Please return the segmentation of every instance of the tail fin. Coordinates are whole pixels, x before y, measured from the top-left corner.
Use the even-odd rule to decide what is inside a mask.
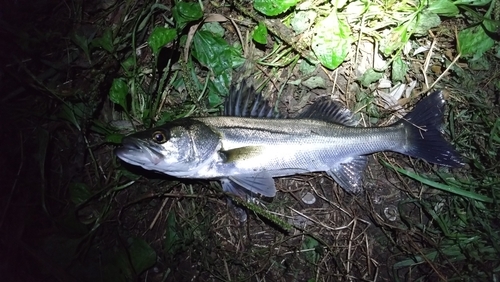
[[[407,145],[403,153],[414,157],[423,159],[429,162],[445,166],[456,167],[462,166],[464,163],[460,155],[442,135],[441,131],[444,109],[445,100],[441,91],[435,91],[416,105],[413,111],[409,113],[401,120],[397,124],[403,123],[405,128],[407,139]]]

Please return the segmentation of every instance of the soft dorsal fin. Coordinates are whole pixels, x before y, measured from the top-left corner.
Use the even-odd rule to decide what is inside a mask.
[[[270,104],[268,100],[264,99],[261,93],[256,91],[252,83],[250,78],[245,78],[239,83],[234,83],[232,84],[224,104],[224,115],[227,116],[248,117],[261,118],[277,118],[278,115]]]
[[[327,97],[323,97],[318,99],[310,106],[305,110],[300,113],[296,118],[301,119],[314,119],[326,121],[348,126],[356,126],[358,122],[354,118],[351,112],[347,109],[337,102],[331,100]]]

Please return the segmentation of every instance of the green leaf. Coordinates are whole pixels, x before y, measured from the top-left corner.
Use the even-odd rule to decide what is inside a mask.
[[[302,82],[303,85],[310,89],[321,88],[325,89],[326,87],[326,83],[324,79],[322,77],[318,76],[314,76]]]
[[[427,10],[424,10],[423,12],[419,14],[418,20],[416,22],[412,21],[411,23],[416,23],[412,25],[407,29],[412,32],[411,33],[419,36],[423,36],[427,35],[429,30],[438,26],[441,24],[441,20],[439,16],[436,14]],[[404,45],[407,42],[403,42]]]
[[[258,11],[262,13],[267,16],[275,16],[280,14],[286,11],[291,7],[296,5],[298,2],[298,0],[277,0],[279,1],[273,0],[255,0],[254,3],[254,8]]]
[[[335,69],[344,61],[348,54],[352,40],[350,28],[345,21],[337,17],[337,13],[331,13],[328,17],[324,18],[314,29],[314,34],[312,40],[312,49],[322,65],[330,69]]]
[[[177,252],[177,251],[182,245],[178,243],[180,243],[180,239],[178,227],[176,222],[175,213],[171,212],[172,213],[169,213],[167,218],[166,225],[164,245],[164,252],[172,256]]]
[[[427,10],[439,15],[444,16],[451,17],[455,16],[459,13],[459,9],[458,8],[452,1],[448,0],[431,0],[427,9]]]
[[[309,263],[315,264],[319,259],[319,255],[320,255],[317,251],[317,250],[320,246],[319,242],[315,239],[309,236],[306,236],[302,245],[302,250],[304,251],[304,255],[306,259]]]
[[[453,186],[448,185],[431,180],[413,172],[394,166],[382,160],[382,163],[386,166],[393,169],[398,172],[416,180],[431,187],[447,192],[466,197],[476,200],[489,203],[493,203],[494,201],[493,199],[487,196],[476,193],[472,191],[463,190],[459,187]]]
[[[180,30],[184,29],[189,22],[196,21],[203,17],[203,11],[202,11],[199,3],[197,1],[196,3],[178,2],[174,7],[172,11],[174,19],[176,23],[177,29]]]
[[[122,78],[116,78],[118,79],[114,79],[111,87],[109,93],[110,100],[114,103],[119,105],[125,110],[127,110],[127,105],[126,98],[128,94],[128,87],[124,79]]]
[[[225,29],[222,27],[220,23],[216,22],[205,22],[201,28],[200,30],[208,31],[218,36],[223,37],[225,33]]]
[[[231,55],[232,65],[233,69],[237,68],[241,66],[245,63],[246,59],[245,58],[242,54],[242,49],[241,45],[237,44],[234,44],[230,50],[231,51]]]
[[[294,31],[298,34],[303,32],[310,28],[314,22],[317,16],[317,12],[310,10],[306,11],[298,11],[292,18],[290,22],[291,25]]]
[[[232,47],[222,38],[213,34],[213,33],[206,31],[200,31],[195,34],[193,41],[193,56],[203,65],[207,67],[213,71],[215,75],[219,75],[225,72],[231,72],[231,68],[232,64],[231,59],[231,51]]]
[[[317,66],[309,63],[308,61],[304,60],[300,60],[299,65],[299,71],[300,71],[302,75],[306,75],[310,74],[314,71],[316,70]]]
[[[474,55],[476,58],[481,56],[487,51],[494,46],[494,40],[489,37],[486,33],[482,25],[478,25],[471,28],[465,29],[460,31],[458,35],[458,44],[459,53],[463,56]]]
[[[209,108],[213,108],[219,105],[223,102],[222,96],[228,95],[228,88],[230,84],[232,75],[229,73],[225,73],[213,78],[208,84],[208,90],[209,88],[208,96]]]
[[[404,24],[391,30],[391,32],[386,36],[384,36],[380,42],[379,50],[386,56],[390,56],[394,51],[398,50],[404,46],[409,39],[411,33],[407,29],[408,23]]]
[[[150,247],[143,239],[139,238],[132,238],[132,242],[130,246],[128,251],[130,256],[130,260],[134,269],[137,274],[139,274],[152,267],[156,262],[156,253],[153,248]]]
[[[154,54],[157,55],[162,47],[172,41],[177,37],[177,33],[175,29],[166,28],[162,27],[156,27],[151,34],[148,39],[148,43]]]
[[[122,68],[126,71],[127,71],[133,68],[136,64],[135,58],[134,56],[130,56],[123,61],[122,62]]]
[[[79,205],[87,201],[92,195],[92,194],[89,190],[86,184],[78,182],[74,183],[71,183],[69,187],[69,192],[71,201],[76,205]]]
[[[360,79],[360,83],[365,87],[367,87],[372,83],[377,81],[383,77],[383,72],[376,71],[375,69],[371,68],[364,73]]]
[[[124,136],[121,134],[107,134],[105,138],[105,142],[115,144],[121,144]]]
[[[120,249],[117,253],[113,255],[113,261],[106,268],[105,277],[104,281],[133,281],[136,275],[138,275],[150,268],[156,263],[156,253],[143,239],[137,238],[132,238],[128,239],[129,245],[127,249]]]
[[[223,101],[222,96],[227,94],[227,89],[223,87],[218,87],[222,85],[214,81],[210,81],[208,86],[209,88],[208,98],[209,108],[214,108],[222,104]],[[224,84],[226,80],[222,76],[218,78],[222,78],[218,80],[222,80]]]
[[[393,61],[392,64],[392,72],[391,77],[393,82],[403,82],[405,78],[405,76],[408,70],[408,66],[406,64],[401,58],[402,57],[398,55]]]
[[[230,46],[224,39],[208,31],[198,31],[193,38],[193,56],[203,65],[211,70],[215,76],[209,83],[209,99],[212,106],[218,100],[213,95],[220,96],[228,93],[232,75],[232,71],[234,52],[234,47]]]
[[[102,36],[102,37],[97,38],[92,41],[92,44],[97,47],[100,47],[107,51],[107,52],[112,53],[114,49],[113,44],[113,34],[111,28],[107,28],[104,32]]]
[[[268,31],[267,33],[267,28],[263,22],[259,22],[257,26],[253,32],[253,40],[261,44],[266,44],[267,42],[267,37]]]
[[[89,42],[88,38],[83,35],[80,34],[75,31],[76,32],[71,33],[70,37],[74,44],[75,43],[87,56],[88,58],[89,54]]]

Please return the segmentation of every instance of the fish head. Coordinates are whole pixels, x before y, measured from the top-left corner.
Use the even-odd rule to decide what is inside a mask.
[[[136,133],[125,137],[122,141],[122,147],[116,149],[115,153],[121,160],[130,164],[135,165],[147,170],[151,170],[179,177],[190,177],[191,172],[198,169],[206,162],[208,156],[212,154],[216,149],[218,139],[211,135],[209,128],[200,123],[194,122],[185,123],[175,122],[148,130]]]

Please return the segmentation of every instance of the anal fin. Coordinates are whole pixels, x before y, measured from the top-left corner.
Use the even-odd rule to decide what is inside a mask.
[[[268,172],[260,172],[253,174],[248,174],[232,176],[225,178],[221,179],[223,191],[233,194],[242,198],[246,199],[259,196],[259,195],[270,198],[274,197],[276,194],[276,189],[275,185],[274,180]]]
[[[358,156],[356,157],[347,159],[337,164],[333,167],[327,172],[341,187],[349,192],[354,193],[362,191],[362,177],[367,164],[367,156]]]

